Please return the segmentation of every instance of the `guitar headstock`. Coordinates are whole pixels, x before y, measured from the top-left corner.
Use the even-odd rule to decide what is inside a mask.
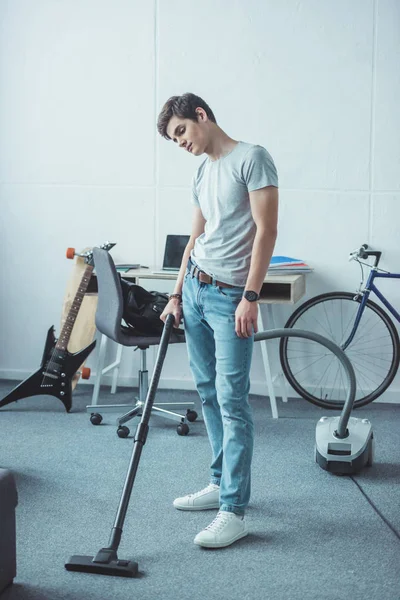
[[[92,266],[94,266],[93,253],[93,249],[91,249],[86,252],[85,252],[80,256],[83,256],[85,260],[86,263]],[[106,242],[99,246],[99,248],[103,249],[107,251],[108,251],[116,245],[116,243]]]

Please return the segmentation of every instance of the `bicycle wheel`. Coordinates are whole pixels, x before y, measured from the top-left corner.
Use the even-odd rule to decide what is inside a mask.
[[[372,301],[368,300],[354,338],[345,351],[354,368],[357,382],[357,391],[353,407],[360,407],[371,402],[383,393],[393,380],[399,365],[399,337],[395,326],[385,311]],[[321,346],[311,341],[298,338],[282,338],[280,344],[280,358],[283,371],[289,383],[300,396],[318,406],[329,409],[341,409],[346,398],[347,382],[343,367],[337,357]],[[344,292],[334,292],[317,296],[302,304],[291,316],[284,327],[311,331],[327,337],[342,347],[350,335],[361,299],[350,293]]]

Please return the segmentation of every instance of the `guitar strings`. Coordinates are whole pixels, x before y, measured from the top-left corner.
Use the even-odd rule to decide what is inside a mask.
[[[41,387],[46,385],[46,381],[54,382],[54,380],[49,376],[49,372],[52,370],[56,371],[56,367],[60,364],[54,361],[57,352],[61,351],[57,347],[58,339],[53,348],[48,362],[44,369],[43,377],[41,383]],[[62,332],[67,322],[67,318],[62,325],[60,335],[62,335]],[[55,371],[54,375],[59,375]],[[66,348],[62,352],[64,352],[68,349]],[[72,303],[69,313],[73,305]]]
[[[61,365],[54,360],[58,352],[67,352],[67,345],[64,350],[57,349],[58,339],[51,352],[49,360],[45,368],[43,377],[40,386],[45,386],[47,381],[55,382],[49,375],[50,371],[55,370],[54,375],[58,377],[60,374],[56,369]],[[60,336],[62,335],[68,319],[68,314],[67,317],[62,325]],[[75,303],[76,297],[70,308],[68,312],[70,313],[71,309],[73,308]],[[72,326],[70,334],[72,331],[73,326],[75,323],[75,318]],[[62,357],[65,358],[65,355]]]
[[[81,306],[91,275],[87,273],[88,269],[87,267],[83,276],[71,306],[68,312],[67,317],[62,325],[60,334],[61,336],[67,322],[69,314],[77,301],[81,302],[80,303],[76,311],[76,315],[77,315]],[[45,368],[42,380],[39,386],[43,387],[46,385],[45,381],[47,380],[54,381],[47,373],[52,367],[53,369],[60,364],[54,361],[55,356],[60,350],[56,348],[57,342],[53,349],[46,367]],[[70,334],[75,323],[76,317],[75,315],[71,329]],[[86,289],[84,285],[82,288],[82,282],[86,283],[86,287]],[[63,351],[63,352],[67,352],[67,345]],[[59,375],[56,372],[55,375]],[[86,282],[85,277],[88,281]],[[81,293],[82,299],[80,296]]]

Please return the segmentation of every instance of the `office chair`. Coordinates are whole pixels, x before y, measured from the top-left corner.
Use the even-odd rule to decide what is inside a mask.
[[[140,350],[141,356],[141,363],[139,373],[139,395],[134,405],[124,405],[130,410],[117,419],[117,434],[121,437],[128,437],[129,429],[123,424],[140,414],[148,391],[148,373],[146,369],[146,352],[150,346],[160,344],[161,335],[142,336],[135,334],[134,330],[122,325],[123,303],[122,291],[118,273],[112,258],[108,252],[99,248],[93,248],[95,270],[98,287],[98,302],[95,320],[98,331],[118,344],[133,347]],[[152,414],[178,421],[177,431],[179,435],[187,435],[189,428],[185,420],[194,421],[197,417],[197,412],[188,408],[185,416],[162,408],[176,403],[153,403]],[[181,343],[185,342],[184,332],[178,333],[172,332],[169,343]],[[95,405],[86,406],[87,411],[109,409],[118,409],[122,406],[102,405]],[[99,425],[103,419],[99,412],[92,412],[90,419],[93,425]],[[189,402],[185,404],[194,406],[194,402]]]

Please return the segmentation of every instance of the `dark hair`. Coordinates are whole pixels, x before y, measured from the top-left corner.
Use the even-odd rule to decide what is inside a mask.
[[[167,129],[170,119],[175,116],[192,120],[197,122],[197,117],[196,108],[200,107],[204,109],[208,117],[212,122],[217,123],[213,112],[206,102],[202,98],[191,93],[186,93],[180,96],[174,96],[168,99],[168,100],[164,105],[157,121],[157,128],[160,135],[169,140],[171,139],[167,133]]]

